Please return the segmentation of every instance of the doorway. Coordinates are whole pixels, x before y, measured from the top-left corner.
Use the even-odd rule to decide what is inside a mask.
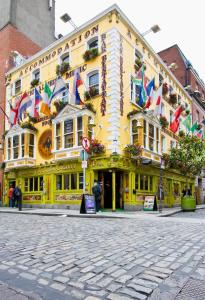
[[[15,188],[16,186],[16,180],[15,179],[11,179],[10,181],[9,179],[9,189],[11,187]]]
[[[99,172],[98,175],[98,180],[100,181],[102,188],[102,192],[101,207],[107,209],[112,209],[112,195],[113,197],[112,188],[112,172],[106,171],[102,172]],[[123,183],[123,173],[121,172],[116,172],[116,187],[115,185],[116,191],[116,196],[115,200],[116,204],[116,209],[122,209],[124,208],[123,201],[122,185]]]

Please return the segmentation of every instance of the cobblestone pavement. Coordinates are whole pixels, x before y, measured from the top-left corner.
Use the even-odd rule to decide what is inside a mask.
[[[0,281],[7,285],[0,285],[0,299],[4,300],[33,299],[82,299],[91,300],[104,299],[117,300],[140,299],[202,299],[205,276],[205,221],[178,217],[158,218],[152,216],[140,217],[136,219],[87,219],[8,214],[0,214]],[[5,296],[3,291],[14,291],[10,297]],[[200,292],[194,292],[194,286],[198,283]]]

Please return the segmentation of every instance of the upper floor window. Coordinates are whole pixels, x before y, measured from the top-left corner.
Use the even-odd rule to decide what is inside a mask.
[[[74,138],[73,131],[73,119],[69,119],[64,122],[64,146],[65,148],[69,148],[73,147]]]
[[[16,159],[19,157],[19,136],[17,135],[13,137],[13,158]]]
[[[173,149],[175,146],[175,142],[174,141],[170,141],[170,149]]]
[[[81,146],[82,142],[83,130],[82,117],[78,117],[77,120],[77,145],[80,146]]]
[[[199,124],[200,115],[199,117],[199,112],[200,111],[196,110],[196,120]]]
[[[156,128],[156,152],[159,153],[159,128]]]
[[[37,70],[33,71],[32,76],[33,79],[40,81],[40,69],[35,69]]]
[[[91,123],[93,123],[92,119],[93,121],[92,117],[89,117],[88,120],[88,138],[91,139],[93,138],[93,127]]]
[[[170,111],[170,125],[173,120],[173,111]]]
[[[143,56],[139,50],[135,48],[135,60],[142,60],[143,58]]]
[[[154,149],[154,126],[151,124],[149,124],[149,148],[152,152]]]
[[[161,136],[161,152],[164,153],[166,152],[166,140],[165,136]]]
[[[91,73],[88,76],[88,81],[89,89],[94,89],[98,91],[99,93],[99,72],[97,71],[95,71]]]
[[[147,148],[147,124],[146,120],[144,120],[143,125],[144,129],[143,127],[144,131],[144,148]]]
[[[56,126],[56,150],[59,150],[61,146],[61,136],[60,127],[60,123],[57,123]]]
[[[24,157],[25,153],[25,135],[23,132],[21,135],[21,157]]]
[[[29,157],[34,157],[34,134],[31,134],[30,132],[29,137]]]
[[[10,160],[11,158],[11,148],[12,150],[11,142],[11,138],[8,138],[7,147],[7,159]]]
[[[67,53],[63,53],[65,54],[61,55],[60,59],[62,64],[63,63],[69,63],[70,61],[70,55],[67,51]]]
[[[131,79],[131,101],[136,104],[139,102],[140,89],[140,85],[136,85]]]
[[[137,120],[133,120],[132,123],[132,142],[133,144],[137,144],[138,140],[138,130],[137,125],[138,121]]]
[[[93,38],[89,40],[87,44],[88,44],[88,48],[89,50],[94,49],[98,49],[98,37],[93,37]]]
[[[161,85],[162,84],[164,79],[162,75],[160,73],[159,76],[159,85]]]
[[[164,116],[165,114],[165,106],[163,102],[161,105],[161,115]]]
[[[14,89],[16,95],[17,94],[21,91],[21,79],[20,79],[16,81],[14,87],[15,91]]]

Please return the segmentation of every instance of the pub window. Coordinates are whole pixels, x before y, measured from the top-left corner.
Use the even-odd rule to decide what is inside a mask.
[[[13,159],[17,159],[19,156],[19,136],[17,135],[13,137]]]
[[[58,123],[54,126],[56,126],[56,150],[59,150],[61,147],[61,136],[60,127],[61,127],[60,123]]]
[[[70,190],[83,189],[83,173],[69,173],[67,174],[62,174],[56,175],[56,190]]]
[[[24,181],[24,192],[31,192],[36,191],[34,192],[43,191],[43,177],[31,177],[29,178],[25,178]]]
[[[61,63],[69,63],[70,61],[70,56],[69,52],[64,53],[63,55],[61,55],[60,59]]]
[[[146,120],[143,121],[144,133],[144,148],[147,148],[147,124]]]
[[[34,177],[34,191],[38,191],[38,177]]]
[[[9,161],[11,158],[11,138],[8,138],[8,143],[7,146],[8,144],[7,150],[7,154],[8,152],[7,156]]]
[[[140,85],[136,85],[131,79],[131,102],[136,103],[134,104],[138,104],[139,100],[140,90]]]
[[[58,190],[62,190],[62,175],[57,175],[56,178],[56,189]]]
[[[64,123],[64,146],[65,148],[69,148],[73,147],[73,119],[69,119],[71,120],[66,120]]]
[[[82,118],[83,117],[78,117],[77,120],[77,145],[80,146],[81,146],[83,133]]]
[[[133,120],[132,123],[132,142],[133,144],[137,144],[138,142],[138,132],[137,123],[138,121],[137,120]]]
[[[30,132],[29,137],[29,157],[32,157],[33,159],[34,155],[34,134],[31,134]]]
[[[162,136],[161,139],[161,152],[164,153],[166,152],[166,140],[165,136]]]
[[[64,174],[64,190],[66,190],[70,189],[70,187],[69,180],[70,182],[69,177],[70,177],[69,174]]]
[[[136,174],[135,179],[135,188],[136,190],[147,191],[152,191],[153,189],[153,176],[151,176],[144,174]]]
[[[24,191],[27,192],[28,192],[28,179],[27,177],[24,181]]]
[[[25,153],[25,137],[24,133],[22,134],[21,135],[21,157],[24,157]]]
[[[21,89],[21,79],[20,79],[16,81],[14,87],[15,91],[14,89],[15,93],[16,94],[20,93]]]
[[[34,178],[30,178],[29,181],[29,191],[33,191],[33,186]]]
[[[79,189],[83,189],[83,173],[79,173]]]
[[[156,152],[159,153],[159,128],[156,128]]]
[[[77,174],[75,173],[76,174],[71,174],[71,189],[74,190],[72,189],[77,189]]]
[[[92,123],[95,123],[91,120],[93,120],[92,117],[89,117],[88,120],[88,138],[91,139],[92,139],[93,135],[93,128]]]
[[[135,179],[135,189],[138,190],[139,188],[139,174],[136,174]]]
[[[154,149],[154,126],[151,124],[149,124],[149,148],[152,152]]]
[[[44,188],[43,183],[43,177],[40,177],[39,180],[39,187],[40,191],[43,191],[43,186]]]
[[[94,49],[98,49],[98,37],[95,37],[91,39],[87,42],[88,46],[89,51],[90,50]]]
[[[99,72],[97,71],[95,71],[89,74],[88,75],[88,83],[89,89],[92,89],[96,90],[96,93],[99,93]]]

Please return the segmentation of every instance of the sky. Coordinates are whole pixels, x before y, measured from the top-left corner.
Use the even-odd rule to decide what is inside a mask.
[[[73,21],[78,27],[115,3],[116,3],[140,32],[144,32],[156,23],[161,27],[161,31],[155,34],[150,32],[145,38],[156,52],[162,50],[171,46],[171,45],[178,44],[184,54],[191,63],[198,73],[201,79],[205,82],[205,44],[204,40],[205,18],[205,0],[199,0],[192,1],[184,0],[172,0],[168,1],[164,0],[148,0],[144,1],[134,0],[79,0],[75,1],[69,0],[56,0],[56,32],[65,35],[73,30],[72,26],[68,23],[64,24],[60,19],[60,16],[66,12],[70,15]]]

